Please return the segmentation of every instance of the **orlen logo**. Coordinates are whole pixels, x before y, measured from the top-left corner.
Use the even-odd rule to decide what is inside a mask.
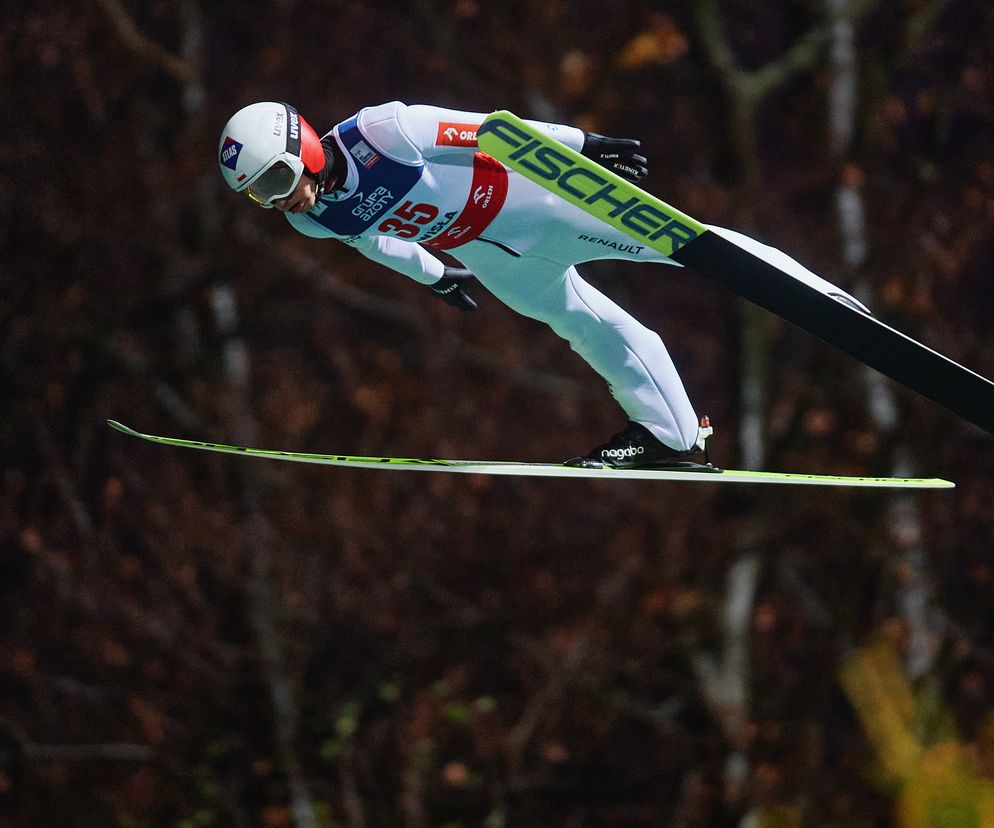
[[[243,145],[229,137],[225,137],[220,154],[220,158],[221,164],[232,170],[236,170],[238,157]]]
[[[436,141],[436,146],[452,146],[475,147],[477,143],[477,131],[480,124],[470,124],[442,122],[438,126]]]
[[[485,188],[482,184],[475,189],[472,197],[474,204],[479,205],[482,210],[485,210],[489,205],[494,188],[492,184]]]

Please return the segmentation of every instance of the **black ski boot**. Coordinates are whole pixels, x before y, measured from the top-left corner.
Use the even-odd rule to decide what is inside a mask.
[[[620,469],[643,468],[709,468],[706,442],[713,432],[709,419],[705,416],[701,420],[697,442],[691,449],[684,451],[674,449],[664,444],[652,435],[647,428],[638,423],[629,422],[623,431],[615,435],[606,443],[595,448],[587,455],[567,460],[564,465],[581,468],[615,468]]]

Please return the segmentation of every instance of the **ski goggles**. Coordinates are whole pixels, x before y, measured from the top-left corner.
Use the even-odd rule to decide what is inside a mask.
[[[299,158],[291,159],[297,163],[289,163],[286,159],[289,153],[285,153],[273,159],[268,165],[250,184],[240,191],[257,204],[265,208],[273,208],[272,201],[289,196],[295,189],[303,172],[304,166]]]

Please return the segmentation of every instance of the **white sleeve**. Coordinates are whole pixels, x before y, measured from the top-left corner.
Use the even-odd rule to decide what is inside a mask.
[[[436,283],[444,274],[444,266],[440,260],[433,256],[416,243],[387,236],[378,235],[359,238],[353,246],[367,258],[384,265],[420,283],[428,285]]]
[[[404,138],[403,142],[412,154],[412,159],[419,155],[427,160],[447,155],[470,154],[478,151],[476,132],[488,113],[470,112],[427,105],[404,105],[398,101],[374,109],[386,115],[388,111],[394,126]],[[583,146],[585,135],[583,131],[575,127],[528,120],[528,124],[578,152]]]
[[[346,241],[330,231],[307,214],[284,213],[285,218],[300,233],[315,238],[335,238],[355,248],[368,258],[403,274],[423,284],[434,284],[444,275],[444,266],[440,260],[433,256],[416,243],[388,236],[376,235]]]

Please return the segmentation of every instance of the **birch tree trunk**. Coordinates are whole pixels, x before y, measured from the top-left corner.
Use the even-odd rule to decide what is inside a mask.
[[[745,733],[749,718],[750,700],[749,628],[762,565],[757,549],[758,529],[754,521],[743,520],[736,543],[736,556],[729,568],[723,609],[721,650],[716,656],[703,652],[693,654],[693,664],[703,692],[731,747],[724,768],[726,796],[734,800],[740,797],[750,772],[745,750]],[[761,180],[757,132],[757,110],[767,89],[741,68],[726,37],[717,3],[712,0],[696,0],[695,17],[698,39],[725,88],[729,103],[731,144],[740,174],[743,208],[736,214],[736,225],[751,230],[755,220],[751,208]],[[741,462],[745,468],[761,468],[765,465],[766,367],[768,352],[766,321],[760,309],[739,299],[735,304],[739,323],[739,438]]]
[[[314,806],[305,781],[296,746],[296,733],[300,718],[296,690],[287,669],[284,643],[279,628],[279,602],[272,585],[271,539],[262,509],[258,476],[246,465],[240,465],[241,497],[246,517],[247,541],[250,563],[250,620],[259,642],[264,678],[270,689],[277,752],[287,777],[294,828],[318,828]],[[97,0],[122,44],[181,83],[181,102],[184,119],[178,131],[179,140],[203,144],[201,126],[206,120],[204,106],[206,98],[203,79],[205,43],[202,12],[196,0],[177,0],[176,7],[180,24],[179,55],[140,32],[126,7],[118,0]],[[224,338],[223,372],[233,403],[233,435],[240,444],[253,444],[257,428],[246,398],[250,376],[249,353],[240,333],[235,296],[230,284],[225,279],[217,284],[212,294],[212,308],[217,328]],[[212,244],[220,237],[216,203],[217,181],[204,177],[195,189],[194,206],[199,232],[185,259],[177,252],[178,269],[205,269]],[[191,334],[196,331],[191,315],[180,312],[177,318],[177,343],[181,352],[190,346]],[[189,273],[176,272],[177,279],[189,283]]]
[[[830,65],[832,76],[828,99],[828,119],[831,154],[840,171],[835,203],[844,269],[854,286],[854,294],[872,308],[872,290],[864,270],[868,256],[867,225],[861,173],[852,156],[859,104],[859,68],[856,45],[856,0],[826,0],[826,9],[830,25]],[[922,539],[920,511],[914,495],[899,495],[894,498],[889,514],[890,533],[901,556],[898,605],[908,631],[906,668],[911,678],[919,677],[931,669],[933,657],[929,640],[926,552]],[[882,375],[865,366],[862,371],[872,425],[880,436],[892,435],[898,426],[898,412],[893,390]],[[906,443],[899,438],[890,473],[896,476],[913,476]]]
[[[722,25],[717,0],[696,0],[694,5],[695,25],[704,52],[724,86],[730,108],[730,138],[740,175],[740,196],[745,207],[735,216],[738,227],[751,232],[756,220],[753,210],[762,183],[758,123],[760,107],[769,95],[822,58],[825,39],[824,27],[816,24],[779,58],[754,70],[745,70],[736,57]],[[725,762],[726,791],[735,796],[747,778],[749,769],[744,750],[744,734],[751,704],[748,650],[752,611],[762,569],[761,552],[764,540],[759,520],[743,520],[736,543],[736,557],[729,570],[724,607],[722,648],[718,659],[702,653],[696,655],[694,663],[705,694],[721,722],[732,749]],[[738,304],[739,321],[740,441],[742,463],[748,468],[763,468],[765,460],[769,331],[765,312],[741,300]],[[758,513],[758,499],[752,505]]]

